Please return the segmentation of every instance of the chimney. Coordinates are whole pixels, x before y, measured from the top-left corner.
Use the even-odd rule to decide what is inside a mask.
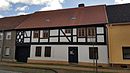
[[[82,3],[83,4],[79,4],[78,7],[84,7],[86,6]]]

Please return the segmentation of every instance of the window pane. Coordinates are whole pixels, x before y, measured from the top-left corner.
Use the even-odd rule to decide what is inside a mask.
[[[6,47],[5,50],[5,56],[9,56],[10,52],[10,48]]]
[[[45,47],[45,57],[51,57],[51,47]]]
[[[71,29],[65,29],[65,33],[71,33]]]
[[[6,39],[9,40],[11,39],[11,32],[6,32]]]
[[[36,49],[35,56],[40,57],[41,57],[41,47],[36,47]]]
[[[87,37],[95,37],[96,35],[95,31],[95,27],[88,27],[87,30]]]
[[[89,58],[92,59],[98,59],[98,47],[89,47]]]
[[[97,35],[97,42],[104,42],[104,35]]]
[[[104,32],[104,27],[97,27],[97,34],[103,34]]]
[[[86,37],[86,28],[78,28],[78,37]]]
[[[3,38],[3,34],[4,33],[0,32],[0,40],[4,39]]]
[[[122,47],[123,51],[123,59],[130,59],[130,47]]]
[[[30,31],[25,31],[24,33],[24,37],[30,37]]]
[[[46,39],[48,39],[49,35],[49,30],[43,30],[43,34],[41,38]]]
[[[39,36],[39,31],[33,31],[33,38],[38,38]]]

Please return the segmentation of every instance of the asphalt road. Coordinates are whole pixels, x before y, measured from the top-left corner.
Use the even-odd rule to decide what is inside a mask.
[[[0,73],[23,73],[21,72],[16,72],[12,71],[0,70]]]
[[[14,67],[2,65],[0,65],[0,73],[94,73],[92,72],[81,71],[69,70],[55,69],[48,69],[50,68],[42,69],[38,69],[34,68],[36,69],[32,68],[28,68]]]
[[[27,68],[13,67],[0,65],[0,73],[56,73],[56,71],[55,70],[47,69],[35,69]]]

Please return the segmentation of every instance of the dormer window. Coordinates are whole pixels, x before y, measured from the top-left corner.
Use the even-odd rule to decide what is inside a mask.
[[[72,20],[76,20],[76,17],[71,17]]]
[[[47,22],[50,22],[50,19],[46,19]]]

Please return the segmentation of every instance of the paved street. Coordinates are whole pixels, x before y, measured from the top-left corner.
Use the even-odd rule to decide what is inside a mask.
[[[56,69],[40,69],[28,68],[14,67],[7,66],[1,65],[0,66],[0,73],[93,73],[93,72],[79,71],[74,70],[70,70]]]
[[[15,67],[6,66],[0,65],[0,73],[56,73],[56,72],[50,69],[46,70],[48,69],[35,69],[31,68],[33,69],[29,68],[25,68]]]
[[[0,73],[93,73],[95,72],[81,71],[77,70],[79,71],[75,70],[71,70],[59,69],[55,69],[45,68],[47,69],[43,68],[45,69],[40,69],[28,68],[14,67],[8,66],[0,65]]]
[[[28,68],[14,67],[2,65],[0,65],[0,73],[94,73],[96,72],[84,71],[76,70],[72,70],[58,69],[54,69],[46,68],[40,69]],[[100,73],[99,71],[98,73]],[[102,71],[101,73],[103,73]],[[106,72],[105,71],[105,73],[106,73]]]
[[[22,73],[20,72],[16,72],[12,71],[0,70],[0,73]]]
[[[19,63],[9,63],[1,62],[0,65],[0,73],[95,73],[94,71],[96,70],[93,68],[85,67],[81,66],[69,65],[71,66],[63,65],[49,65],[37,64],[33,64]],[[98,71],[98,73],[130,73],[130,69],[117,69],[119,68],[115,69],[99,68]]]

